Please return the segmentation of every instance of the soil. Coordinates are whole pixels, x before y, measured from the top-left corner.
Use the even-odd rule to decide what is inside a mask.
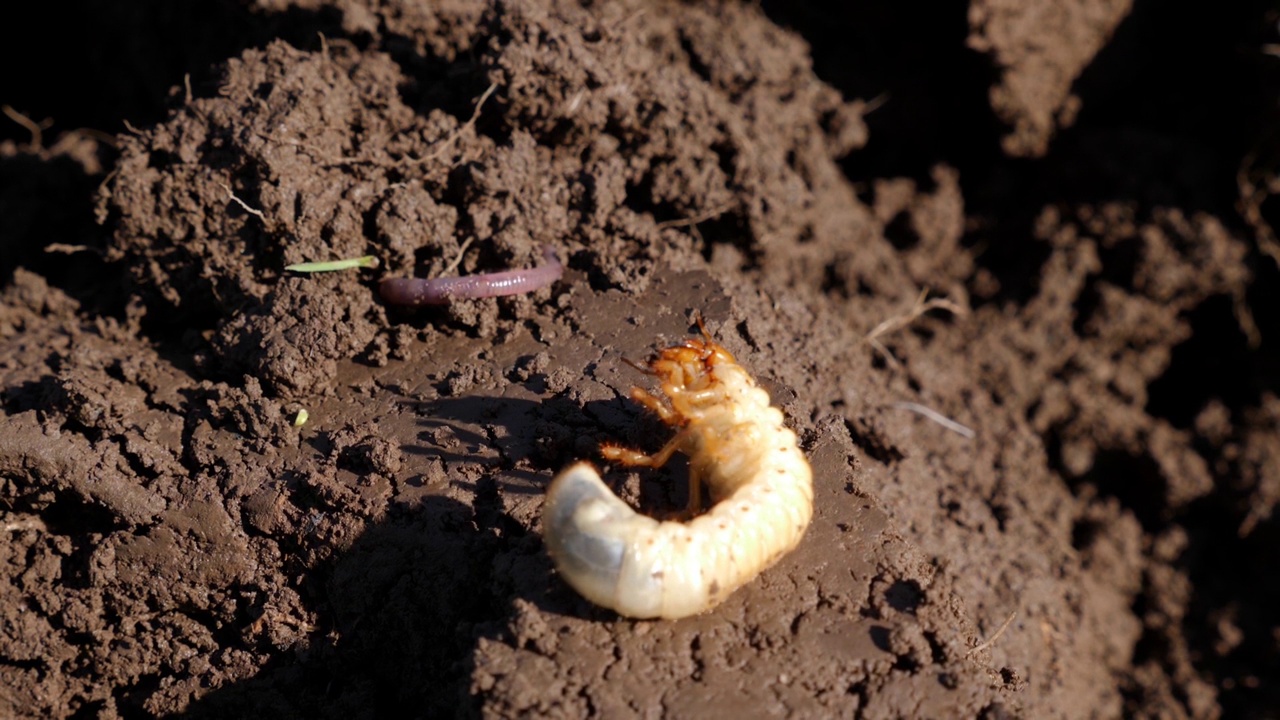
[[[0,159],[0,399],[0,717],[484,717],[1273,717],[1280,704],[1280,517],[1280,287],[1277,15],[1266,2],[1243,2],[1207,15],[1194,3],[978,0],[923,14],[896,4],[451,2],[280,0],[178,4],[154,1],[44,13],[1,30],[11,81]],[[586,603],[558,578],[541,541],[542,494],[555,472],[610,441],[656,450],[671,432],[628,397],[648,380],[625,363],[688,336],[695,310],[781,406],[815,469],[815,519],[800,547],[711,612],[681,621],[632,621]],[[481,273],[536,264],[548,244],[566,261],[562,279],[531,294],[408,311],[379,300],[379,278]],[[685,465],[605,472],[626,500],[656,515],[683,506]],[[285,265],[368,255],[378,267],[307,275]]]

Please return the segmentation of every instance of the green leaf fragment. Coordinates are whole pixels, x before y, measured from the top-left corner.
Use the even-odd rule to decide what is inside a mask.
[[[320,262],[311,262],[294,264],[284,267],[288,271],[306,273],[329,272],[358,268],[370,268],[378,266],[378,262],[375,256],[369,255],[362,257]]]

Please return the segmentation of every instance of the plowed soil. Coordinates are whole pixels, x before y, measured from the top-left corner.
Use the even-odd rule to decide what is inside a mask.
[[[1280,335],[1278,211],[1280,38],[1270,4],[1131,3],[1127,0],[972,0],[926,11],[893,3],[801,4],[307,0],[144,2],[41,10],[4,28],[0,168],[0,717],[694,717],[1273,718],[1280,706]],[[580,599],[557,575],[540,536],[543,492],[557,471],[609,441],[656,451],[672,433],[628,396],[652,381],[626,364],[694,333],[694,312],[774,396],[815,469],[815,519],[800,547],[712,611],[683,621],[630,621]],[[386,305],[376,291],[381,277],[467,275],[536,265],[547,245],[565,262],[563,278],[531,294],[411,310]],[[655,515],[683,507],[687,470],[681,459],[657,471],[600,466],[622,498]],[[288,272],[286,265],[366,256],[377,266],[327,273]]]

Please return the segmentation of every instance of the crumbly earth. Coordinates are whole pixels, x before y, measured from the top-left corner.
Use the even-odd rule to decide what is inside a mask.
[[[1206,18],[1196,5],[1095,0],[975,0],[923,16],[898,4],[737,4],[300,0],[175,5],[158,1],[98,5],[71,19],[53,11],[0,32],[15,78],[0,153],[0,372],[0,717],[615,717],[1269,717],[1280,704],[1280,517],[1280,277],[1274,193],[1280,193],[1275,12],[1254,1]],[[712,612],[679,622],[630,621],[585,603],[557,578],[539,536],[543,491],[556,471],[610,440],[656,450],[671,432],[628,399],[628,387],[648,381],[625,363],[691,333],[694,311],[775,397],[815,469],[815,519],[800,547]],[[470,274],[535,264],[548,244],[566,261],[564,278],[535,294],[411,311],[384,305],[375,289],[382,276]],[[622,497],[653,514],[683,505],[685,467],[677,460],[661,471],[607,471]],[[378,267],[325,274],[290,273],[285,265],[372,255]],[[81,68],[73,78],[31,64],[37,46]]]

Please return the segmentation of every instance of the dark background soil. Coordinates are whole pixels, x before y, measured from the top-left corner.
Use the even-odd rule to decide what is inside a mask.
[[[1277,211],[1280,15],[1267,3],[975,0],[971,3],[707,4],[321,0],[26,6],[0,28],[0,337],[0,717],[451,716],[1276,718],[1280,689],[1280,396]],[[627,621],[583,602],[556,577],[540,541],[541,494],[555,471],[607,440],[657,448],[667,432],[625,396],[638,375],[623,362],[688,334],[694,310],[775,396],[814,464],[817,515],[801,547],[713,612],[680,622]],[[532,264],[547,243],[567,262],[563,280],[535,294],[410,312],[383,305],[375,283],[388,274],[476,273]],[[655,512],[683,503],[679,462],[659,472],[606,474],[625,498]],[[368,254],[379,268],[306,277],[284,265]],[[930,420],[924,408],[963,424],[973,436]]]

